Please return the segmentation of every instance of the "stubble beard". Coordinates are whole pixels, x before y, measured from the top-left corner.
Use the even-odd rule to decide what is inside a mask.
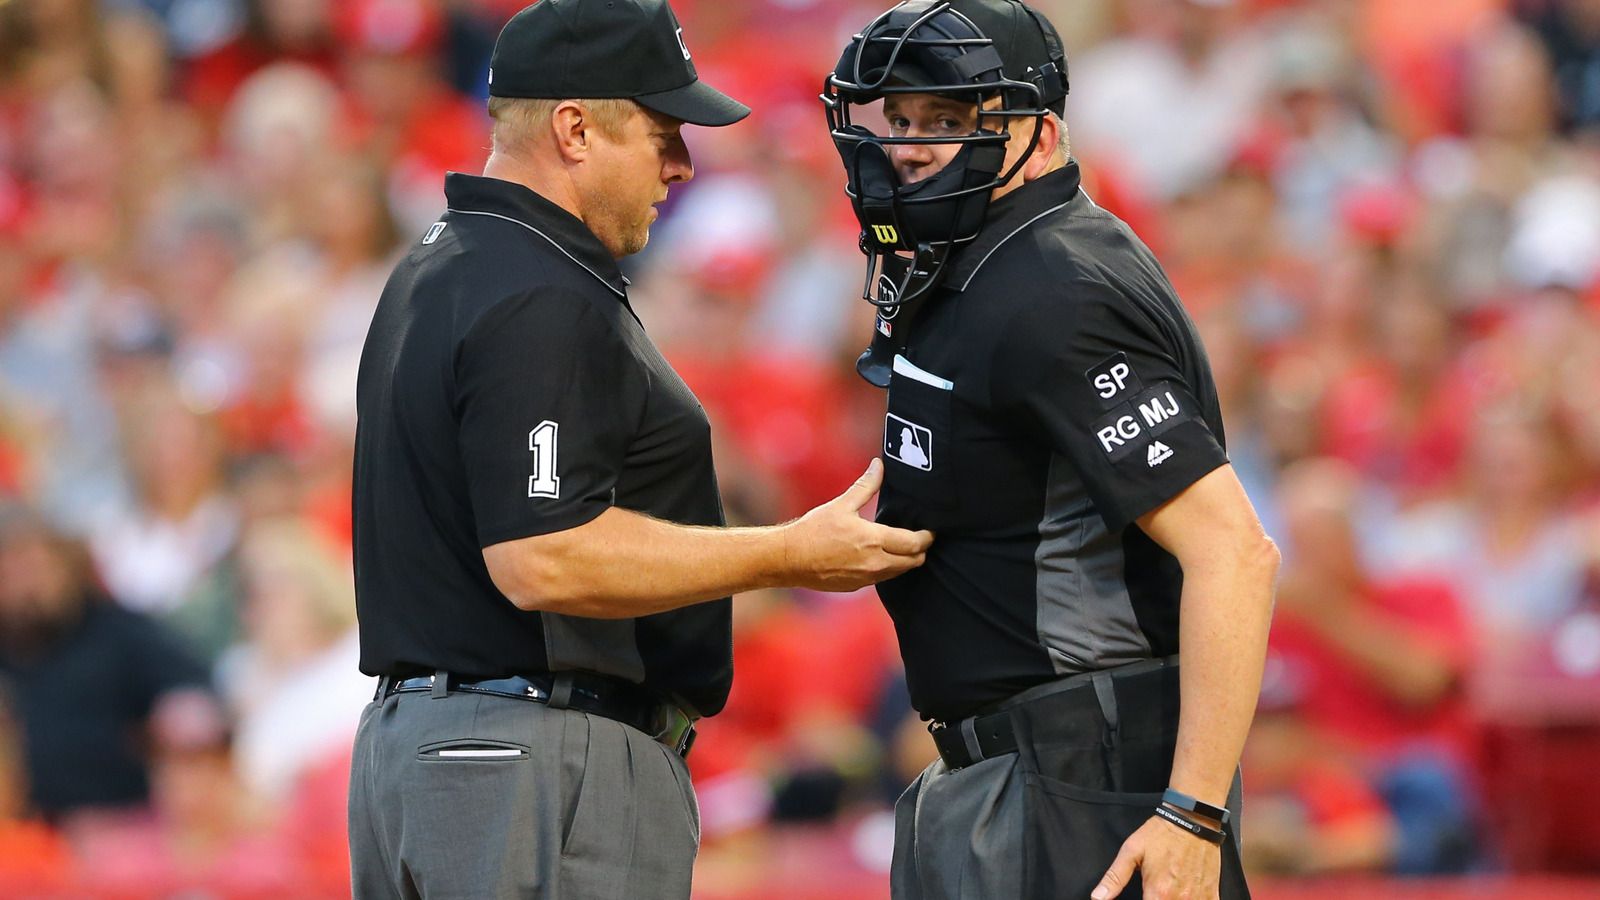
[[[599,235],[607,247],[617,259],[635,254],[643,250],[648,243],[650,222],[649,213],[651,207],[646,206],[643,213],[636,213],[613,195],[606,195],[601,200],[598,211],[599,217],[606,225],[607,235]]]
[[[645,248],[649,239],[649,220],[645,218],[636,221],[625,227],[623,238],[624,242],[622,255],[626,256],[636,254]]]

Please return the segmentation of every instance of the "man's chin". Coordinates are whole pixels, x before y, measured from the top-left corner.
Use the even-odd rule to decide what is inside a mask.
[[[628,237],[624,242],[618,257],[630,256],[642,251],[647,245],[649,240],[649,228],[645,225],[637,233]]]

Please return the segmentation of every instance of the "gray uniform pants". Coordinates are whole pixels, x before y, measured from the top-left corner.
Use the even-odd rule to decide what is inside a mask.
[[[688,898],[699,836],[698,809],[683,759],[641,732],[607,718],[511,698],[443,692],[396,694],[366,707],[356,736],[350,785],[349,832],[355,900],[506,900],[510,898],[597,900],[604,898]]]
[[[1167,784],[1175,745],[1177,713],[1177,665],[1137,666],[1130,677],[1116,677],[1115,671],[1066,679],[1028,692],[1001,706],[1009,711],[1020,751],[985,759],[953,772],[941,759],[928,766],[896,804],[896,830],[890,889],[895,900],[1017,900],[1023,898],[1086,900],[1128,835],[1149,820]],[[1249,900],[1232,824],[1222,852],[1221,900]],[[1238,778],[1227,802],[1237,823],[1239,809]],[[1137,876],[1120,897],[1135,900],[1143,894]]]
[[[891,895],[898,900],[979,900],[983,898],[1019,898],[1023,896],[1022,846],[1024,825],[1021,775],[1016,772],[1017,755],[1009,753],[953,772],[939,759],[923,772],[896,804],[896,828]]]

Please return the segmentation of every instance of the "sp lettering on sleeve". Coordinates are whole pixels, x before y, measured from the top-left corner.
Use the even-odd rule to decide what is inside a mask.
[[[1121,404],[1129,395],[1139,392],[1143,387],[1141,379],[1132,368],[1126,353],[1119,352],[1104,360],[1088,370],[1085,374],[1101,405],[1108,408]]]

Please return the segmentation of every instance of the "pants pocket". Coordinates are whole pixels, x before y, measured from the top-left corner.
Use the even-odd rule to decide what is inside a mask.
[[[566,711],[563,715],[561,762],[563,772],[562,783],[562,825],[561,858],[567,859],[589,839],[593,803],[585,804],[586,794],[595,793],[589,777],[596,749],[593,745],[592,722],[587,714]]]
[[[1024,782],[1024,849],[1025,867],[1024,896],[1030,898],[1087,897],[1115,858],[1124,840],[1151,818],[1153,808],[1161,802],[1161,793],[1124,793],[1085,789],[1037,774],[1028,774]],[[1139,877],[1136,873],[1121,897],[1138,897],[1142,894]]]
[[[494,740],[468,738],[435,742],[423,745],[417,750],[417,759],[426,762],[484,763],[502,762],[528,759],[529,747],[514,743]]]
[[[1025,778],[1024,797],[1025,835],[1025,877],[1023,897],[1032,898],[1087,897],[1118,854],[1123,842],[1151,818],[1153,809],[1162,802],[1162,793],[1127,793],[1087,789],[1032,773]],[[1236,841],[1228,828],[1223,846],[1219,882],[1220,900],[1250,900]],[[1136,871],[1119,897],[1130,900],[1143,897],[1141,877]]]
[[[700,843],[701,827],[698,800],[692,785],[691,777],[684,759],[663,745],[661,749],[673,778],[673,784],[683,797],[683,803],[687,826],[697,849]]]

